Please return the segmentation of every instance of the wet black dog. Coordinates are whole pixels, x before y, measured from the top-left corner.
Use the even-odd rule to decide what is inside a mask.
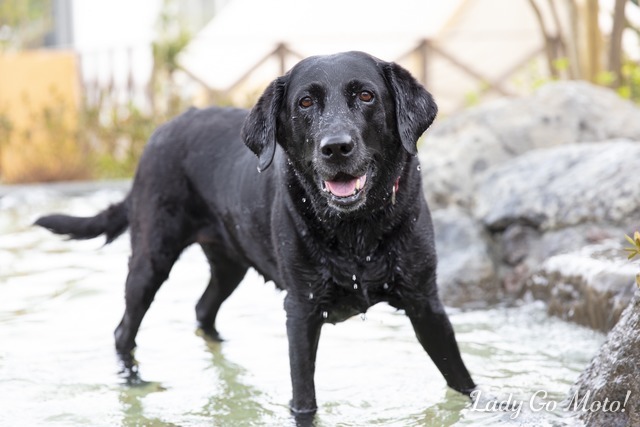
[[[132,188],[125,200],[88,219],[54,214],[39,219],[36,224],[79,240],[105,234],[109,242],[130,227],[132,251],[126,285],[126,311],[115,332],[116,348],[128,369],[135,370],[132,353],[141,321],[180,253],[193,242],[201,245],[211,265],[212,277],[195,310],[200,328],[216,339],[215,318],[222,303],[235,289],[250,266],[287,292],[285,304],[293,396],[291,407],[295,413],[313,413],[316,409],[314,378],[316,352],[323,322],[338,323],[382,301],[406,312],[420,342],[451,387],[467,395],[476,387],[463,363],[450,322],[439,299],[436,282],[436,258],[431,217],[423,195],[415,142],[434,120],[438,108],[430,95],[406,70],[393,63],[384,62],[361,52],[306,58],[285,75],[272,82],[251,111],[215,108],[189,111],[159,128],[152,136],[141,159]]]

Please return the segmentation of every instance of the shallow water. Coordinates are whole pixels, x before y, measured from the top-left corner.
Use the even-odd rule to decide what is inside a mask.
[[[73,188],[37,187],[6,190],[0,202],[0,425],[13,426],[210,426],[278,426],[294,424],[287,407],[290,389],[282,294],[251,271],[222,308],[217,325],[226,342],[209,343],[196,334],[194,305],[208,280],[208,266],[197,247],[186,250],[158,295],[139,332],[137,356],[145,386],[129,387],[119,375],[112,335],[124,308],[123,288],[129,251],[127,235],[104,247],[102,239],[70,242],[30,225],[37,216],[54,211],[90,215],[123,197],[125,185]],[[540,409],[544,402],[553,406],[561,401],[604,339],[601,334],[546,316],[544,306],[533,302],[520,307],[470,311],[449,310],[464,358],[476,381],[502,401],[523,402],[521,411],[482,411],[484,405],[474,406],[464,397],[451,391],[418,344],[406,316],[381,304],[368,312],[364,321],[359,317],[323,329],[317,363],[318,426],[379,426],[573,425],[560,405],[553,411]]]

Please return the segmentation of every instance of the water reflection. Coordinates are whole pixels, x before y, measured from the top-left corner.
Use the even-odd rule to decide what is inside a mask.
[[[461,420],[462,411],[468,406],[469,402],[467,398],[452,390],[447,389],[444,399],[433,405],[421,412],[410,416],[407,420],[407,425],[423,426],[426,425],[434,425],[451,426]]]
[[[143,381],[135,387],[128,386],[118,373],[112,333],[124,310],[123,292],[129,248],[126,236],[105,247],[100,239],[69,242],[30,226],[36,216],[55,211],[87,216],[122,198],[126,189],[91,189],[72,193],[33,188],[0,197],[0,418],[7,425],[109,426],[296,425],[288,407],[290,388],[283,296],[251,272],[222,308],[217,323],[225,343],[212,342],[196,335],[194,306],[209,280],[208,264],[197,247],[186,251],[176,265],[167,283],[163,286],[142,325],[136,353]],[[418,344],[406,316],[382,305],[367,313],[366,323],[357,317],[339,325],[324,327],[318,355],[316,381],[319,409],[314,425],[318,427],[376,425],[392,426],[509,425],[568,425],[562,414],[524,412],[514,421],[508,415],[474,411],[466,398],[447,389],[443,379]],[[515,308],[450,313],[465,361],[479,383],[526,401],[538,390],[549,391],[549,399],[560,400],[599,346],[603,335],[546,316],[544,308],[536,304]]]
[[[263,394],[260,390],[245,383],[243,379],[247,374],[245,369],[225,358],[222,351],[222,343],[211,340],[203,336],[207,349],[211,354],[211,368],[215,370],[218,381],[218,387],[215,393],[210,396],[207,403],[199,414],[209,418],[217,425],[233,425],[240,417],[246,425],[266,425],[269,419],[273,419],[273,412],[265,408],[259,403],[263,398]]]
[[[123,415],[121,424],[125,427],[138,427],[142,426],[149,427],[178,427],[178,424],[170,423],[154,417],[148,418],[145,414],[143,400],[152,393],[157,393],[167,391],[160,383],[152,382],[141,382],[136,385],[132,385],[129,382],[122,386],[119,392],[119,401],[121,405]]]

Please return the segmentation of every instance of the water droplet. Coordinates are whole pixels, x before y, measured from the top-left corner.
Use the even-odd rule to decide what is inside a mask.
[[[365,262],[370,262],[371,260],[371,256],[366,256],[365,260],[367,261]]]
[[[309,295],[309,299],[312,300],[314,296],[315,295],[311,292]]]
[[[418,171],[422,170],[421,169],[420,165],[418,165],[417,168]]]
[[[355,281],[357,280],[355,273],[352,277],[352,280]]]
[[[366,321],[367,320],[366,313],[361,313],[361,315],[360,316],[362,321]]]
[[[323,311],[322,314],[323,318],[326,319],[328,318],[328,313],[327,311]]]
[[[383,288],[384,290],[388,290],[389,288],[389,287],[388,283],[384,283]]]
[[[306,203],[306,198],[303,197],[302,200],[303,203]]]
[[[358,284],[356,283],[355,282],[353,286],[354,290],[357,290],[358,288]]]

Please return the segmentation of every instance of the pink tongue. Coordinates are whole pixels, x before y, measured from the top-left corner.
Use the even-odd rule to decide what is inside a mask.
[[[363,187],[366,180],[366,174],[365,176],[347,181],[325,181],[326,188],[334,195],[338,197],[345,197],[353,195],[356,189],[358,178],[360,181],[360,185],[359,189]]]
[[[344,197],[352,195],[354,193],[356,186],[356,179],[344,182],[336,181],[326,181],[325,184],[328,190],[334,195],[338,197]]]

